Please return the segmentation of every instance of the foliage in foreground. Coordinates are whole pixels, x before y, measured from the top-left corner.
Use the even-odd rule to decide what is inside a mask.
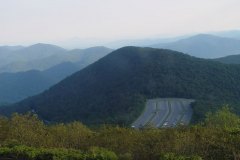
[[[88,152],[82,152],[77,150],[69,149],[52,149],[36,148],[24,146],[15,146],[13,147],[4,147],[0,148],[0,157],[3,158],[7,158],[29,160],[116,160],[117,158],[116,154],[110,151],[103,149],[95,147],[90,149]]]
[[[33,160],[81,160],[81,159],[88,160],[93,159],[106,160],[110,159],[129,160],[133,159],[140,160],[199,160],[203,159],[210,160],[214,159],[223,160],[233,159],[239,157],[240,153],[240,118],[231,112],[229,108],[225,107],[215,113],[209,113],[203,123],[194,126],[158,129],[151,128],[138,130],[129,128],[124,128],[116,126],[105,126],[95,129],[90,129],[83,125],[79,122],[75,122],[67,124],[46,125],[38,119],[36,115],[29,114],[23,115],[15,114],[10,118],[0,117],[0,157],[11,157],[16,159]]]
[[[126,154],[118,158],[115,153],[112,152],[105,149],[103,149],[96,147],[95,147],[89,150],[91,151],[85,152],[86,153],[77,150],[69,149],[52,149],[36,148],[24,146],[17,146],[13,147],[4,147],[0,148],[0,158],[4,158],[20,160],[116,160],[120,158],[121,159],[131,159],[131,156]],[[176,155],[172,153],[168,153],[159,156],[158,159],[165,160],[201,160],[201,158],[197,156],[182,156]]]

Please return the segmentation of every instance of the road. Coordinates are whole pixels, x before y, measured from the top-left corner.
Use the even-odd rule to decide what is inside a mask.
[[[178,125],[188,125],[190,122],[192,116],[192,112],[191,103],[195,101],[191,99],[175,98],[159,98],[155,99],[151,99],[147,100],[146,105],[146,106],[143,112],[132,125],[132,127],[136,128],[140,128],[146,126],[150,126],[158,128],[163,127],[174,127]]]

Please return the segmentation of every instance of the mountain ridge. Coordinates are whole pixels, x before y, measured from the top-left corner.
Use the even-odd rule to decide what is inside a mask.
[[[216,58],[225,56],[230,55],[238,54],[240,51],[240,40],[231,38],[219,37],[214,35],[206,34],[199,34],[194,36],[193,36],[173,42],[169,43],[165,43],[152,45],[149,47],[158,48],[162,48],[174,50],[192,55],[193,56],[203,58]]]
[[[111,49],[104,47],[100,47],[98,46],[90,48],[85,49],[67,50],[62,48],[58,46],[47,44],[39,43],[27,47],[23,47],[23,48],[11,51],[1,51],[1,46],[0,49],[0,73],[7,72],[21,72],[31,70],[42,70],[42,71],[54,66],[63,62],[69,61],[70,62],[76,62],[80,59],[82,58],[80,57],[89,53],[93,54],[97,57],[99,57],[104,56],[112,51]],[[3,50],[6,47],[2,47]],[[14,47],[13,45],[11,48]]]
[[[52,58],[56,60],[56,65],[53,66],[44,70],[30,70],[26,71],[10,73],[6,72],[0,73],[0,103],[12,103],[23,99],[30,96],[40,93],[51,86],[55,84],[66,77],[79,70],[94,62],[108,54],[111,51],[107,48],[103,47],[96,47],[92,48],[88,48],[87,50],[75,50],[71,52],[69,57],[74,59],[74,62],[69,61],[63,57],[64,62],[58,63],[58,59],[53,56]],[[44,60],[36,61],[29,62],[32,64],[38,66],[43,62],[47,62],[48,59]],[[39,79],[35,79],[36,76]],[[34,75],[32,72],[34,71]]]
[[[103,58],[80,71],[73,74],[44,92],[43,93],[24,100],[10,107],[5,107],[0,109],[0,113],[8,114],[14,112],[18,112],[23,113],[28,111],[34,109],[36,114],[45,120],[55,122],[65,122],[79,120],[86,124],[93,125],[108,123],[114,124],[127,125],[133,122],[143,110],[146,99],[159,97],[163,98],[170,97],[195,99],[194,110],[194,120],[199,120],[204,117],[206,112],[219,108],[221,104],[230,103],[237,103],[240,96],[240,89],[238,84],[240,83],[240,65],[229,65],[218,62],[193,57],[179,52],[163,49],[144,48],[134,47],[125,47],[115,51]],[[236,104],[236,110],[239,114],[239,108]]]

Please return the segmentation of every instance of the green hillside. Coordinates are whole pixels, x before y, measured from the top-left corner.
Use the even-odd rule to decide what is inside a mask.
[[[129,125],[140,114],[144,107],[145,100],[149,98],[166,97],[186,98],[195,99],[193,121],[201,120],[206,112],[211,110],[215,110],[219,104],[230,103],[235,107],[235,112],[240,110],[237,104],[240,97],[240,65],[229,65],[209,60],[201,59],[189,56],[175,51],[160,49],[129,47],[125,47],[115,51],[91,65],[67,78],[43,93],[39,95],[24,100],[10,107],[5,107],[0,110],[1,113],[8,114],[14,112],[26,112],[33,109],[42,119],[49,121],[65,122],[70,121],[79,120],[86,124],[92,125],[106,123]]]

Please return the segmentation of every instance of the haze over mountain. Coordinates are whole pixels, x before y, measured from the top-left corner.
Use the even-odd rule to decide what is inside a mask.
[[[40,43],[28,47],[24,47],[19,49],[14,50],[8,49],[10,51],[7,53],[1,53],[1,66],[8,63],[18,60],[19,61],[27,61],[39,59],[45,58],[52,55],[56,54],[60,54],[65,52],[66,50],[57,46],[46,44],[40,44]],[[12,46],[11,48],[13,48]]]
[[[194,120],[198,120],[204,117],[206,112],[218,108],[224,103],[233,103],[237,106],[240,95],[240,65],[227,65],[209,60],[196,58],[174,51],[161,49],[130,47],[124,47],[113,52],[100,60],[67,78],[41,94],[24,100],[12,106],[8,106],[1,108],[0,113],[5,114],[16,112],[25,112],[32,110],[42,118],[47,121],[62,122],[79,120],[86,124],[101,124],[105,123],[118,124],[130,124],[139,116],[143,109],[146,99],[152,98],[163,97],[188,98],[197,100],[194,106]],[[236,107],[236,111],[239,111],[239,107]]]
[[[184,39],[179,40],[175,42],[168,43],[164,43],[152,45],[150,46],[156,48],[161,48],[170,49],[186,53],[193,56],[203,58],[217,58],[229,55],[239,54],[240,52],[240,40],[229,38],[220,37],[211,35],[204,34],[201,34],[194,36]]]
[[[47,69],[42,71],[36,70],[32,70],[23,72],[11,73],[0,73],[0,103],[10,103],[18,101],[30,96],[37,94],[47,89],[51,86],[55,84],[66,77],[79,70],[94,62],[108,54],[111,50],[107,48],[101,47],[94,47],[83,50],[72,50],[67,52],[68,56],[77,58],[73,60],[76,62],[67,61],[70,59],[61,59],[66,61],[51,67]],[[44,59],[29,61],[28,64],[32,64],[31,67],[35,66],[40,69],[40,64],[44,64],[49,60],[52,65],[54,61],[59,63],[58,54],[57,56],[53,55]],[[33,52],[34,54],[37,52]]]
[[[182,35],[184,36],[168,37],[157,36],[146,38],[128,38],[116,40],[112,40],[96,39],[85,39],[77,38],[77,37],[67,40],[59,42],[53,42],[51,43],[56,44],[59,46],[70,49],[79,48],[85,48],[93,46],[105,46],[109,48],[112,48],[117,49],[126,46],[140,46],[142,47],[147,46],[158,43],[162,43],[173,42],[188,36],[186,35]]]
[[[0,46],[0,54],[4,54],[4,52],[16,51],[17,50],[24,48],[23,46]]]
[[[228,30],[228,31],[214,32],[210,33],[217,36],[218,36],[230,38],[239,39],[240,41],[240,30]]]
[[[32,69],[37,70],[45,70],[55,65],[65,62],[76,62],[78,61],[87,54],[90,53],[89,55],[94,54],[95,57],[96,55],[96,59],[98,59],[104,56],[112,51],[113,50],[103,47],[95,47],[87,49],[70,50],[70,51],[59,47],[54,45],[44,44],[37,44],[27,47],[21,47],[17,49],[11,49],[15,47],[8,47],[6,50],[6,47],[0,47],[0,73],[5,72],[16,72],[32,70]]]

